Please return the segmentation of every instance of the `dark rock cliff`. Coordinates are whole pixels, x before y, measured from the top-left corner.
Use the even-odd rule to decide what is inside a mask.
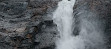
[[[57,25],[53,24],[53,22],[51,18],[52,14],[52,13],[56,7],[59,0],[0,0],[0,49],[44,49],[48,48],[46,49],[54,48],[54,44],[56,31],[57,31],[55,26]],[[49,14],[51,15],[48,15]]]

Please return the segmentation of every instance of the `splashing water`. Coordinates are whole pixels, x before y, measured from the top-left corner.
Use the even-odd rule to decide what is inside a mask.
[[[64,0],[60,2],[59,2],[58,6],[59,6],[55,12],[54,11],[54,15],[53,18],[58,27],[58,31],[60,32],[60,37],[62,37],[58,40],[56,49],[73,49],[77,47],[74,47],[74,43],[71,43],[75,41],[73,36],[71,35],[73,30],[72,29],[73,25],[72,27],[73,23],[73,14],[72,16],[73,12],[73,7],[75,3],[75,0],[67,1],[69,0]],[[81,41],[79,38],[78,41]],[[77,43],[79,42],[75,42],[75,44]]]
[[[97,45],[103,45],[104,40],[103,42],[102,38],[103,38],[100,33],[97,32],[99,31],[96,31],[93,24],[88,21],[83,19],[81,23],[80,29],[81,27],[80,32],[81,33],[77,36],[73,36],[72,34],[73,32],[73,28],[74,26],[73,25],[75,18],[73,18],[73,7],[75,3],[76,0],[69,0],[71,1],[65,0],[63,0],[59,2],[58,7],[54,13],[53,14],[53,19],[56,24],[57,24],[58,30],[60,33],[60,37],[56,43],[56,49],[102,49],[100,48],[105,49],[103,47],[95,48],[99,46]],[[86,29],[92,30],[92,33],[88,34],[88,30]]]
[[[72,30],[71,31],[72,27],[73,17],[72,18],[73,14],[72,16],[73,12],[73,6],[75,2],[75,0],[67,1],[69,0],[64,0],[60,2],[59,5],[58,9],[55,11],[53,18],[55,19],[55,23],[57,24],[58,28],[58,29],[60,32],[61,38],[65,38],[63,39],[67,38],[65,39],[69,38],[70,34],[71,36]]]

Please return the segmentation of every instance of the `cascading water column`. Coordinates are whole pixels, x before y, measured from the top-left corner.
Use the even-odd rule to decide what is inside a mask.
[[[54,21],[57,25],[58,30],[60,34],[60,38],[57,40],[56,45],[56,49],[107,49],[105,45],[104,39],[104,35],[101,27],[102,25],[101,26],[101,21],[98,20],[97,17],[95,19],[94,17],[97,16],[89,12],[82,11],[82,13],[79,13],[82,15],[79,15],[78,20],[80,21],[79,25],[79,29],[80,28],[78,33],[80,34],[76,36],[72,35],[73,33],[73,27],[77,26],[76,25],[76,23],[74,26],[75,20],[75,18],[73,18],[73,7],[75,3],[75,0],[69,0],[71,1],[65,0],[61,0],[63,1],[59,2],[58,7],[53,14],[53,19]]]
[[[57,46],[56,49],[73,49],[74,47],[72,41],[73,43],[74,39],[72,35],[71,35],[73,30],[72,29],[73,25],[72,27],[74,19],[73,18],[73,7],[75,3],[75,0],[69,0],[71,1],[65,0],[61,0],[63,1],[59,2],[58,7],[56,10],[53,14],[53,19],[56,24],[57,24],[58,30],[60,33],[60,39],[57,41],[56,46]]]

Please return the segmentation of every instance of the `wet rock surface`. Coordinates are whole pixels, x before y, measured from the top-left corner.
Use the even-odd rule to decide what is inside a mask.
[[[105,37],[104,37],[106,44],[108,48],[106,49],[111,49],[111,39],[110,41],[111,37],[111,32],[110,34],[111,30],[111,26],[110,28],[111,24],[110,26],[111,22],[111,14],[110,16],[111,12],[111,1],[109,0],[77,0],[77,1],[74,8],[73,7],[74,11],[74,16],[76,19],[76,21],[75,21],[77,25],[75,28],[79,26],[81,19],[80,21],[81,17],[84,18],[88,18],[88,21],[92,21],[92,24],[94,20],[95,22],[99,21],[97,25],[98,25],[100,26],[96,26],[99,27],[100,29],[103,28],[102,30],[104,33]],[[76,31],[75,29],[76,32],[74,32],[74,35],[78,35],[80,33],[77,31],[81,31],[80,30],[78,27]],[[90,33],[90,30],[89,31]]]

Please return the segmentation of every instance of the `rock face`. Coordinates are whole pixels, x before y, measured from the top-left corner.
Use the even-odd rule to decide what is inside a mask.
[[[0,49],[53,49],[55,45],[54,46],[55,37],[56,39],[56,35],[57,29],[56,31],[56,26],[53,22],[50,16],[52,16],[52,13],[56,7],[57,4],[59,0],[0,0]],[[49,14],[51,15],[48,15]]]
[[[56,9],[57,5],[57,3],[61,0],[0,0],[0,49],[54,49],[55,45],[55,42],[54,44],[57,35],[57,31],[56,26],[53,22],[52,18],[51,20],[52,14],[52,12]],[[111,24],[110,26],[111,22],[111,1],[109,0],[77,0],[76,4],[74,8],[74,14],[78,19],[77,15],[78,15],[82,12],[87,11],[86,14],[86,16],[90,12],[97,15],[96,17],[98,16],[100,20],[104,21],[103,24],[104,25],[106,34],[108,39],[109,39],[108,44],[109,45],[111,45]],[[78,35],[78,33],[73,33],[76,35]],[[111,46],[107,46],[109,47],[109,49],[111,48]],[[75,32],[79,32],[77,31],[79,30],[75,31]],[[78,20],[77,20],[78,22],[80,21]],[[77,28],[79,29],[78,26]],[[76,24],[78,24],[77,22]],[[85,16],[85,13],[84,14]]]
[[[101,24],[99,23],[96,25],[100,25],[98,26],[100,29],[103,28],[102,30],[104,33],[105,37],[103,38],[107,41],[105,41],[107,45],[108,48],[106,49],[111,49],[111,32],[110,34],[111,30],[111,24],[110,26],[111,22],[111,14],[110,16],[111,12],[111,1],[109,0],[77,0],[77,1],[74,8],[74,15],[76,19],[76,22],[77,26],[76,27],[80,26],[78,24],[80,23],[80,19],[78,18],[86,16],[84,17],[86,18],[87,17],[89,21],[96,21],[97,18],[99,22],[101,22]],[[74,35],[78,35],[79,33],[74,33]],[[77,31],[76,32],[78,32],[78,30],[81,28],[77,28]],[[96,20],[93,20],[94,19]]]

